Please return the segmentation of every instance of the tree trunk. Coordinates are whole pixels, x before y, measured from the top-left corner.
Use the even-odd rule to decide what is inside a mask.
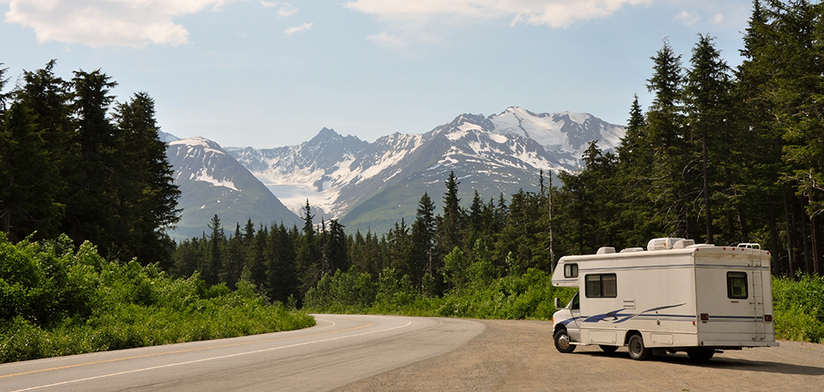
[[[741,205],[737,205],[738,217],[740,228],[742,242],[746,243],[750,242],[749,236],[749,232],[746,218],[745,213]]]
[[[706,238],[705,243],[714,243],[712,223],[711,200],[711,193],[708,170],[708,146],[707,133],[705,130],[702,135],[703,165],[703,177],[704,199],[705,211],[706,233]]]
[[[770,244],[772,252],[774,264],[773,265],[773,270],[776,271],[775,275],[781,275],[781,268],[777,264],[779,253],[779,244],[777,224],[774,210],[771,207],[768,211],[769,226],[771,245]],[[789,276],[789,270],[787,270],[785,275]]]
[[[812,273],[813,269],[812,263],[810,246],[808,236],[808,231],[806,215],[802,199],[795,198],[795,207],[794,209],[797,213],[798,218],[795,220],[800,228],[800,236],[805,268],[805,272],[808,274]]]
[[[822,260],[822,255],[820,247],[821,243],[820,238],[820,220],[817,216],[810,217],[812,258],[813,266],[813,273],[820,276],[824,273],[824,260]]]
[[[791,214],[789,213],[787,192],[783,192],[785,218],[786,226],[786,244],[788,255],[788,277],[793,278],[795,273],[794,269],[793,260],[792,231],[794,227],[791,221]]]

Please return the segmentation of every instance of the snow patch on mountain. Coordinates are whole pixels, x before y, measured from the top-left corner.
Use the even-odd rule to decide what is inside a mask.
[[[195,173],[191,173],[190,179],[196,181],[200,181],[209,183],[216,187],[224,187],[239,192],[239,189],[235,185],[233,181],[225,179],[217,179],[208,174],[207,170],[208,169],[204,168],[199,171]]]
[[[494,126],[493,132],[501,134],[515,134],[531,138],[543,146],[548,153],[564,156],[564,163],[573,169],[581,165],[581,156],[591,141],[598,141],[598,147],[605,151],[613,151],[619,144],[625,133],[625,128],[617,125],[607,123],[587,113],[579,113],[567,111],[549,114],[548,113],[536,114],[520,107],[511,107],[497,115],[491,115],[488,119]]]

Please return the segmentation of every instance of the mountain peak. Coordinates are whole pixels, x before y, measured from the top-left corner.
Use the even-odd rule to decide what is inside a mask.
[[[555,114],[556,116],[569,118],[568,119],[573,122],[582,125],[588,120],[594,116],[588,113],[572,112],[568,111],[564,111]]]
[[[169,142],[168,146],[184,145],[192,147],[201,147],[216,150],[222,153],[225,153],[222,148],[219,144],[213,141],[201,136],[198,136],[187,139],[181,139]]]

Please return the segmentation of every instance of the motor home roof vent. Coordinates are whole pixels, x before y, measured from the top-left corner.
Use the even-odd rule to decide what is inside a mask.
[[[740,243],[736,246],[742,248],[757,249],[761,250],[761,247],[759,243]]]
[[[673,249],[674,244],[679,241],[685,238],[673,238],[669,237],[667,238],[658,238],[650,240],[648,243],[647,249],[648,251],[665,250]]]
[[[685,239],[677,241],[676,241],[672,248],[673,249],[684,249],[688,247],[689,246],[695,245],[695,241],[691,239]]]
[[[626,248],[620,251],[620,253],[640,252],[642,252],[644,249],[641,247],[632,247],[630,248]]]
[[[597,252],[596,254],[609,254],[616,253],[614,247],[600,247]]]

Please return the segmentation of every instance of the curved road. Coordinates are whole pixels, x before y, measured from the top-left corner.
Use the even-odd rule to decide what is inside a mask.
[[[57,391],[168,390],[181,391],[242,390],[287,390],[291,391],[328,390],[340,387],[451,351],[465,344],[484,330],[485,324],[470,320],[418,318],[387,316],[365,316],[317,315],[317,326],[308,329],[236,338],[96,353],[5,364],[0,365],[0,391]]]

